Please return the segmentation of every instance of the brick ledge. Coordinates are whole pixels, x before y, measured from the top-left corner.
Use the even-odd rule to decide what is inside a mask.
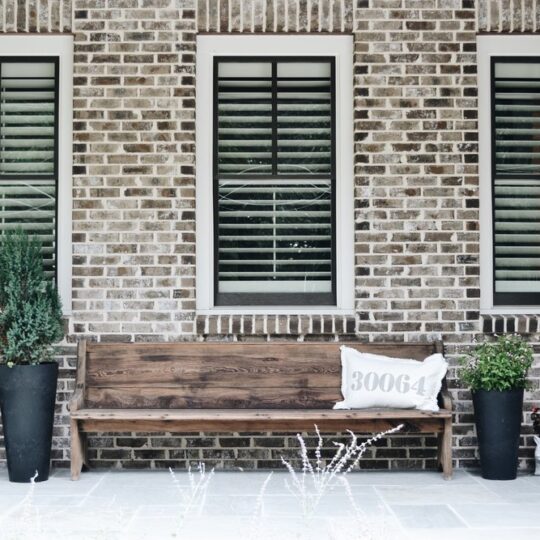
[[[523,334],[533,334],[538,332],[539,326],[540,314],[480,314],[482,332],[490,334],[516,333]]]
[[[196,333],[203,336],[212,335],[290,335],[323,334],[329,335],[336,334],[355,334],[357,322],[355,316],[337,315],[249,315],[233,314],[231,315],[197,315],[196,320]]]

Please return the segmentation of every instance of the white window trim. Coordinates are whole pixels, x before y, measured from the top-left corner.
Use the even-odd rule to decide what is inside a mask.
[[[212,36],[197,36],[197,53],[196,80],[197,92],[196,115],[196,160],[197,164],[196,195],[196,309],[199,314],[329,314],[348,315],[354,313],[354,230],[353,131],[353,36],[282,36],[243,35],[239,36]],[[281,56],[335,56],[336,60],[336,210],[336,265],[337,306],[238,306],[214,306],[213,246],[212,161],[212,150],[213,58],[218,55]]]
[[[64,315],[70,315],[72,311],[72,202],[72,133],[73,117],[72,113],[73,93],[73,35],[44,35],[36,34],[22,35],[0,35],[0,56],[59,56],[59,82],[58,139],[58,180],[57,205],[57,285],[62,302]]]

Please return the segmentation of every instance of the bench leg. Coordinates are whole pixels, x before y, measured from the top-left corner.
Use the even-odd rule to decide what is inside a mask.
[[[444,479],[449,481],[452,477],[453,470],[452,467],[452,425],[451,421],[445,421],[444,427],[444,431],[438,435],[439,443],[438,447],[439,463],[442,470]]]
[[[80,432],[77,420],[71,420],[71,480],[78,480],[86,460],[85,455],[86,446],[85,435]]]

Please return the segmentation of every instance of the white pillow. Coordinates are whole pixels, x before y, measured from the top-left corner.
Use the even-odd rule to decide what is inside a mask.
[[[439,411],[437,399],[448,365],[442,354],[433,354],[422,362],[408,359],[400,359],[360,352],[350,347],[342,346],[341,351],[342,373],[342,382],[341,389],[344,400],[335,404],[334,409],[359,409],[376,407],[387,408],[414,408],[427,411]]]

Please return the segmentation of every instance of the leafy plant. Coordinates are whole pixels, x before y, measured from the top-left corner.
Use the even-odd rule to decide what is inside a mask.
[[[52,345],[62,339],[64,334],[62,316],[61,302],[56,287],[46,276],[43,269],[41,241],[30,236],[21,230],[6,232],[0,239],[0,359],[9,365],[20,364],[36,364],[51,360],[53,355]]]
[[[485,342],[478,344],[468,356],[462,357],[460,361],[461,365],[460,379],[474,391],[479,390],[496,390],[501,391],[528,387],[527,374],[533,362],[533,348],[518,335],[505,336],[499,336],[495,342]]]

